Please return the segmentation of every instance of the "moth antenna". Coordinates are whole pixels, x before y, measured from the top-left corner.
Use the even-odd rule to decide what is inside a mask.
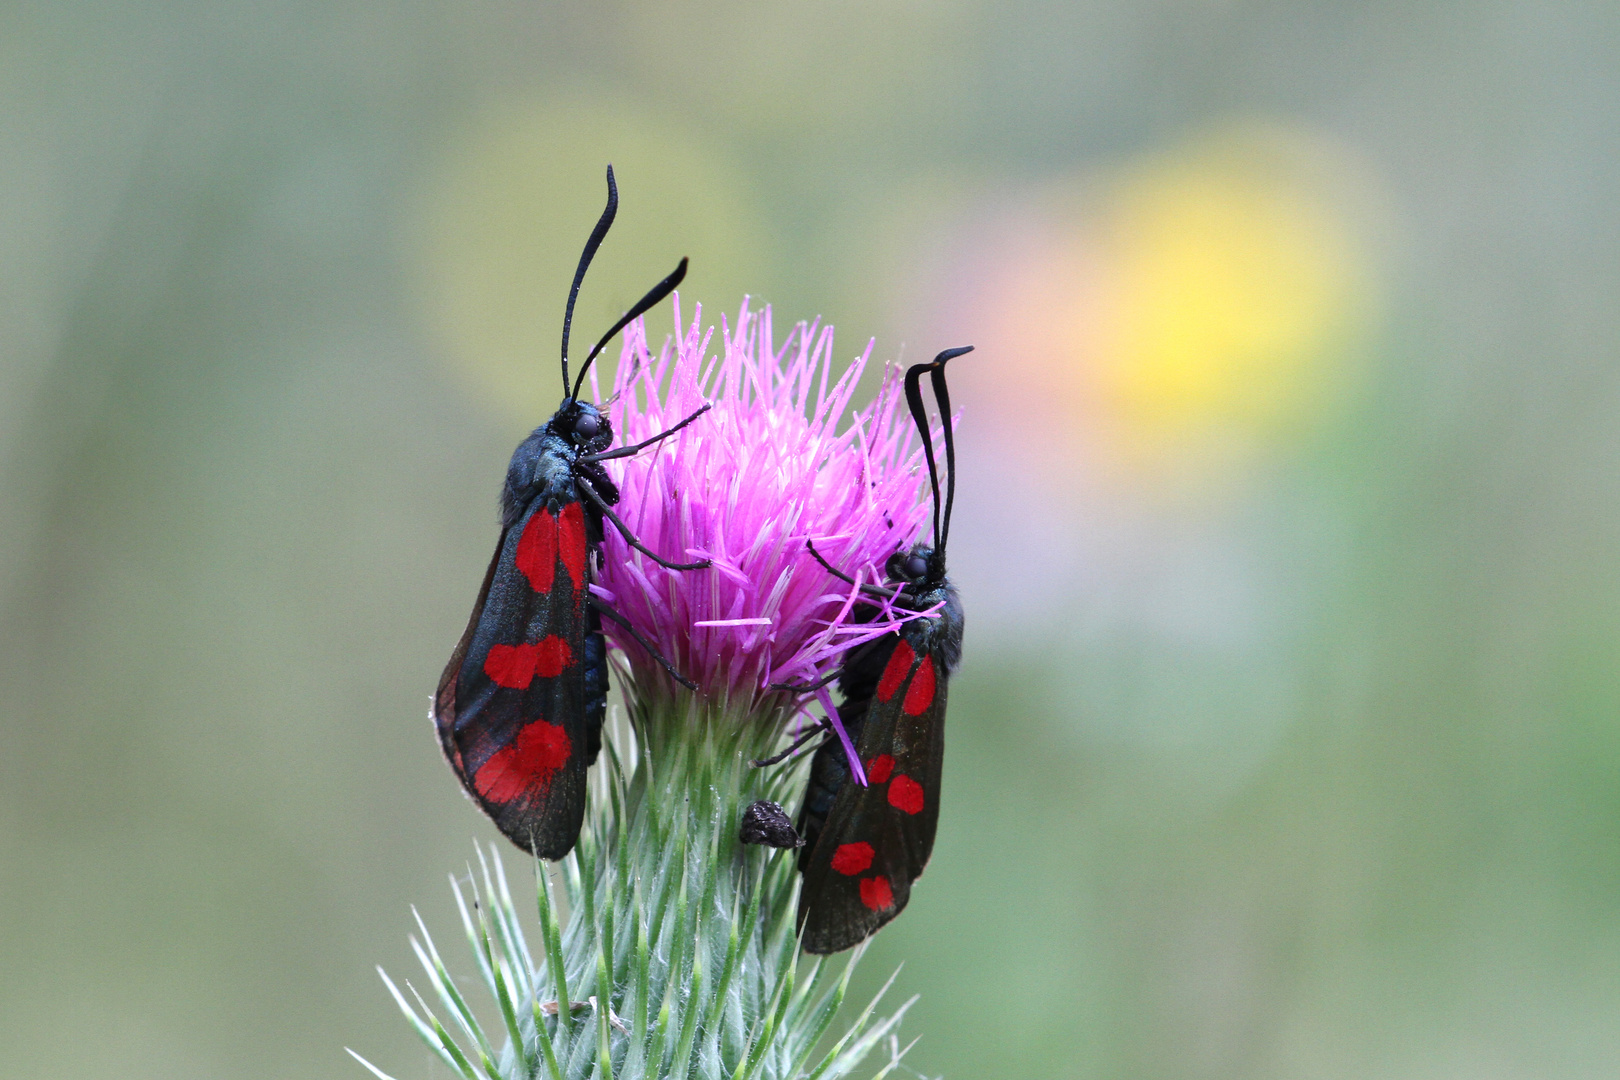
[[[947,479],[945,504],[943,514],[944,535],[940,536],[936,554],[942,564],[952,517],[956,469],[955,465],[953,419],[944,370],[946,362],[974,350],[972,345],[943,351],[936,356],[930,375],[942,424],[942,431],[945,447]]]
[[[905,379],[905,390],[908,406],[921,436],[931,484],[933,503],[933,532],[935,544],[935,559],[942,565],[954,495],[954,439],[951,427],[949,398],[944,373],[944,366],[949,360],[972,351],[973,345],[942,351],[931,362],[914,365],[908,369]],[[941,411],[942,429],[946,449],[947,493],[942,512],[937,464],[933,450],[931,433],[922,399],[920,380],[924,372],[929,372],[937,403]]]
[[[930,364],[916,364],[908,369],[905,378],[905,393],[908,405],[916,426],[921,436],[922,445],[930,476],[933,504],[933,534],[937,548],[941,537],[941,508],[938,475],[930,431],[921,395],[920,380],[922,374],[930,368]]]
[[[618,202],[616,184],[611,163],[606,170],[608,197],[606,206],[592,231],[582,252],[566,305],[561,346],[561,368],[565,398],[573,398],[577,393],[571,393],[568,366],[568,348],[571,324],[577,298],[586,272],[615,218]]]
[[[614,324],[590,352],[583,363],[574,386],[572,397],[576,397],[591,363],[612,338],[630,322],[654,306],[671,293],[685,277],[689,260],[683,256],[676,268],[653,288]]]

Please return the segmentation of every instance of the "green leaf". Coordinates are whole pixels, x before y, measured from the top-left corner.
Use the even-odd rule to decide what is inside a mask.
[[[460,1057],[458,1049],[453,1055],[441,1037],[442,1028],[438,1027],[436,1018],[433,1027],[423,1021],[406,1001],[395,985],[382,968],[378,967],[378,972],[400,1009],[424,1043],[452,1069],[459,1069],[458,1060],[465,1064],[465,1059]],[[472,1080],[469,1066],[467,1072],[468,1078]]]
[[[845,1064],[842,1055],[845,1047],[865,1026],[878,1003],[893,983],[898,974],[898,969],[886,982],[842,1037],[837,1042],[820,1065],[809,1075],[808,1080],[816,1080],[834,1067],[834,1061],[838,1062],[840,1067],[833,1075],[841,1075],[847,1068],[859,1063],[858,1057]],[[864,942],[854,950],[839,988],[839,1001],[843,997],[849,977],[866,947]]]
[[[559,1003],[558,1022],[559,1031],[565,1030],[570,998],[566,975],[566,965],[562,950],[561,931],[553,916],[554,908],[551,901],[549,877],[541,860],[536,859],[537,903],[543,936],[546,942],[549,968],[555,994],[554,1000]]]
[[[393,1080],[395,1079],[384,1073],[360,1055],[350,1048],[346,1047],[344,1048],[353,1058],[380,1080]]]
[[[426,949],[413,937],[410,942],[438,994],[466,1033],[476,1044],[488,1072],[493,1068],[488,1064],[494,1053],[478,1022],[465,1001],[451,980],[418,913],[412,908],[426,943]]]

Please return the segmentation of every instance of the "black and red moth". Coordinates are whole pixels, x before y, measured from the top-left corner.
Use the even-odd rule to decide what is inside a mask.
[[[699,569],[708,562],[669,563],[644,547],[611,509],[620,496],[601,463],[637,453],[696,419],[707,405],[662,434],[638,444],[609,451],[614,432],[600,409],[578,397],[589,363],[624,326],[666,297],[684,277],[687,259],[628,311],[592,349],[570,387],[567,346],[573,311],[585,273],[617,213],[617,187],[611,166],[607,171],[608,202],[581,255],[566,307],[562,341],[563,400],[557,412],[518,446],[509,464],[501,497],[501,535],[467,627],[441,677],[434,700],[433,718],[444,754],[466,790],[511,841],[537,856],[559,859],[574,846],[583,820],[587,769],[599,753],[608,684],[603,615],[620,624],[668,669],[654,647],[588,590],[600,558],[604,518],[612,522],[636,549],[672,569]]]
[[[896,916],[907,904],[912,883],[923,873],[932,849],[938,821],[948,680],[960,662],[964,620],[963,606],[945,572],[945,553],[954,494],[955,464],[951,413],[944,372],[947,361],[972,350],[970,346],[941,352],[932,362],[911,366],[904,381],[908,404],[922,439],[932,487],[934,546],[921,543],[892,555],[885,566],[891,589],[866,588],[869,592],[893,597],[898,608],[933,612],[906,622],[896,631],[850,650],[838,672],[839,718],[859,756],[869,784],[854,784],[841,741],[828,737],[814,754],[798,828],[806,843],[799,862],[803,877],[797,917],[804,950],[825,955],[856,945]],[[929,373],[942,420],[947,476],[942,513],[938,473],[919,383]]]

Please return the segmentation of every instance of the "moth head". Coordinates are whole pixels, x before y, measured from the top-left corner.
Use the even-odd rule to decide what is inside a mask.
[[[919,543],[910,548],[897,551],[888,559],[885,569],[888,580],[904,586],[934,584],[938,578],[943,578],[943,560],[930,545]]]
[[[595,453],[603,451],[612,444],[613,434],[611,424],[607,417],[593,404],[573,398],[565,399],[551,423],[552,433],[565,439],[581,453]]]

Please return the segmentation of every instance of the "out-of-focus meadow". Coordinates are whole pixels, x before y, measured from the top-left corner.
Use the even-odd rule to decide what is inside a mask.
[[[954,366],[963,466],[951,563],[969,609],[967,660],[953,688],[941,837],[925,880],[863,968],[868,988],[900,962],[916,1071],[949,1077],[1316,1078],[1586,1078],[1620,1073],[1620,6],[1609,3],[892,2],[802,4],[216,2],[163,4],[19,3],[0,14],[0,1075],[147,1078],[361,1076],[345,1044],[401,1077],[443,1076],[388,1002],[372,966],[409,970],[409,904],[453,938],[446,879],[492,831],[451,781],[425,719],[428,694],[467,614],[495,537],[494,496],[511,446],[555,406],[561,300],[612,160],[623,210],[581,299],[579,324],[592,336],[684,253],[694,260],[682,301],[716,319],[753,293],[789,322],[819,316],[839,327],[839,354],[910,360],[970,341],[979,351]]]

